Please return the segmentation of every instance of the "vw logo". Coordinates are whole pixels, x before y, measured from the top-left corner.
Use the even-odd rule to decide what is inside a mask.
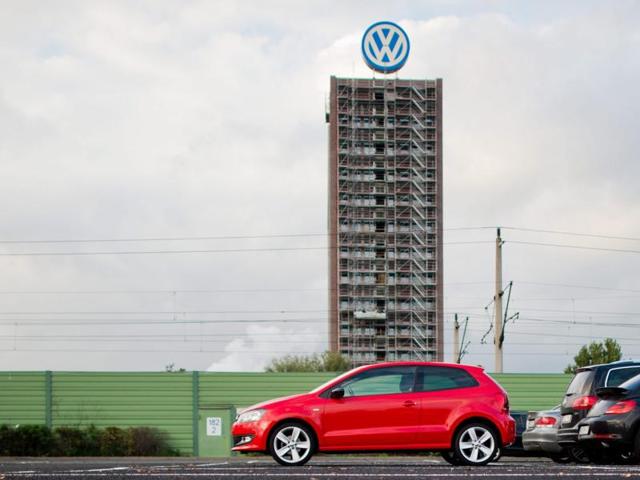
[[[361,47],[364,60],[371,69],[383,73],[390,73],[399,70],[405,63],[408,57],[410,46],[408,37],[405,31],[398,25],[394,23],[386,21],[382,21],[371,25],[364,33]]]

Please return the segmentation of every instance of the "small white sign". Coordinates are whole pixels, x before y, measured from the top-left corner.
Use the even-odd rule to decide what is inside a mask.
[[[222,418],[218,417],[207,417],[206,421],[207,429],[207,436],[222,436]]]

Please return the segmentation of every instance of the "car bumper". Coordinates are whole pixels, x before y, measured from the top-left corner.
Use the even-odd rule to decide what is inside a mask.
[[[238,423],[234,423],[231,428],[234,444],[231,451],[242,452],[262,452],[267,450],[267,436],[271,426],[270,422],[262,420],[256,422]]]
[[[516,423],[514,419],[510,416],[509,416],[504,420],[503,425],[504,433],[503,446],[509,446],[514,444],[516,440]]]
[[[541,429],[537,429],[523,433],[523,446],[526,451],[539,451],[549,453],[559,453],[563,451],[563,447],[558,444],[557,429],[548,429],[551,431],[544,431]]]
[[[565,448],[571,447],[571,446],[575,445],[578,440],[578,429],[577,425],[570,428],[561,428],[557,434],[557,438],[558,444]]]
[[[598,443],[604,446],[608,446],[612,444],[631,444],[633,440],[633,431],[625,421],[625,416],[616,415],[609,417],[598,417],[582,421],[578,426],[578,431],[577,440],[582,443]]]

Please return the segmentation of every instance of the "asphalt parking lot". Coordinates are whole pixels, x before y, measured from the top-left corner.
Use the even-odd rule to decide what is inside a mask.
[[[354,457],[318,456],[302,467],[281,467],[267,457],[246,457],[219,459],[202,459],[196,460],[187,458],[145,459],[120,458],[98,459],[68,458],[62,459],[48,458],[28,459],[24,458],[0,459],[0,479],[68,479],[87,478],[112,479],[139,478],[160,480],[196,478],[209,478],[254,479],[258,478],[291,479],[364,479],[440,478],[451,479],[524,478],[615,479],[640,478],[640,466],[557,465],[543,458],[505,458],[486,467],[453,467],[435,457]]]

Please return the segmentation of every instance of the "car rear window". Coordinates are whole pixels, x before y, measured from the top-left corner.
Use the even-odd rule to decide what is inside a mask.
[[[640,366],[635,366],[633,367],[621,367],[610,369],[606,376],[605,386],[611,386],[613,387],[618,386],[639,374],[640,374]]]
[[[430,366],[419,368],[417,387],[417,391],[421,391],[425,392],[442,390],[477,386],[478,382],[465,370],[459,368]]]
[[[637,375],[621,384],[620,387],[624,388],[632,392],[639,392],[640,390],[640,375]]]
[[[575,394],[582,395],[586,394],[590,391],[593,377],[594,373],[592,370],[585,370],[577,373],[571,382],[567,389],[566,395],[571,395]]]

